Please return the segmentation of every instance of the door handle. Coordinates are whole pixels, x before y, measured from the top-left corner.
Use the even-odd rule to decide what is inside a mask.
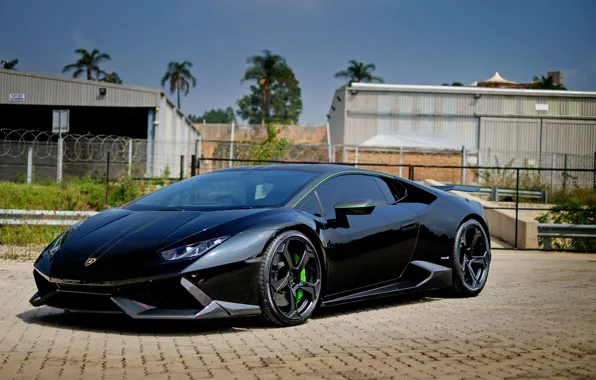
[[[418,224],[417,220],[408,220],[410,221],[403,222],[400,227],[403,231],[404,230],[415,228],[419,225]]]

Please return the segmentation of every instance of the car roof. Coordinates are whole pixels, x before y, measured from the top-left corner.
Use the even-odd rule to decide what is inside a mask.
[[[295,163],[271,164],[266,165],[244,166],[222,169],[223,170],[294,170],[298,170],[315,172],[323,174],[330,174],[342,172],[349,170],[350,171],[360,171],[364,173],[369,173],[372,171],[354,167],[350,165],[332,164],[320,163],[322,164],[314,163],[303,164]]]

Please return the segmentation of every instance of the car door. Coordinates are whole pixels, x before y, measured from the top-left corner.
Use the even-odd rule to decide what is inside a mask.
[[[418,223],[415,215],[391,199],[387,199],[375,176],[364,174],[345,174],[333,178],[318,186],[315,190],[323,208],[324,227],[321,234],[327,251],[328,267],[327,294],[332,295],[397,279],[402,273],[410,258],[416,243]],[[343,223],[338,223],[338,216],[334,207],[337,203],[357,199],[371,199],[376,205],[369,214],[356,214],[344,216]]]

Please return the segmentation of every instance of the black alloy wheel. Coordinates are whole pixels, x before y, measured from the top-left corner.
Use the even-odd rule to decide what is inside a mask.
[[[476,296],[481,292],[485,285],[488,277],[491,259],[490,242],[486,232],[482,225],[477,220],[471,219],[461,225],[456,233],[453,256],[453,282],[452,289],[454,294],[459,296],[468,297]]]
[[[297,231],[288,231],[281,234],[270,243],[265,251],[259,274],[259,286],[260,304],[263,316],[267,321],[279,326],[290,326],[302,324],[311,316],[319,303],[322,280],[322,268],[319,256],[310,240],[303,234]]]

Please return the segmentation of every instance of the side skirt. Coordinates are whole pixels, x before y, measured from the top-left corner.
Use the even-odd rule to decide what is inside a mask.
[[[452,269],[436,264],[425,261],[413,261],[408,266],[402,276],[403,280],[398,282],[335,298],[323,301],[321,306],[325,307],[348,303],[373,298],[385,297],[401,293],[410,293],[414,292],[445,288],[450,286],[452,282]]]

